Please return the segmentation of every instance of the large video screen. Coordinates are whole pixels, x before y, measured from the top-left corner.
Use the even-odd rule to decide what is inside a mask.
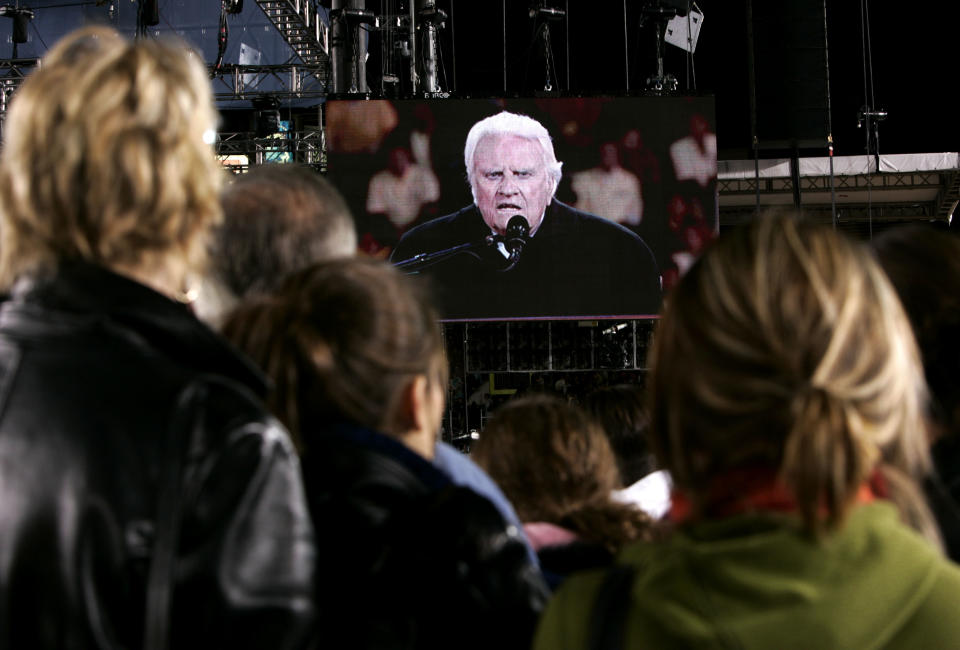
[[[344,194],[356,218],[362,251],[391,261],[406,272],[428,276],[445,320],[638,317],[657,315],[663,295],[689,267],[718,230],[716,190],[716,142],[713,97],[644,97],[618,98],[465,99],[329,101],[325,110],[329,177]]]

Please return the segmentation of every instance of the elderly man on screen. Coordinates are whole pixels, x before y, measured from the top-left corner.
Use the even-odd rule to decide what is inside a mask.
[[[391,258],[396,263],[470,243],[470,249],[417,270],[433,279],[445,318],[594,316],[656,314],[660,304],[660,280],[655,260],[646,242],[630,231],[605,219],[576,210],[553,197],[561,177],[561,163],[557,161],[549,133],[538,121],[524,115],[502,112],[477,122],[468,133],[464,152],[465,166],[475,204],[412,229],[399,242]],[[519,214],[528,231],[518,256],[512,257],[503,243],[509,225]]]

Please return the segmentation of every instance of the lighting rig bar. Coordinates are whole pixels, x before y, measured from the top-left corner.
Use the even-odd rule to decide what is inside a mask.
[[[213,89],[216,100],[247,99],[253,96],[270,95],[280,99],[301,99],[322,98],[326,97],[326,84],[321,81],[326,75],[325,68],[294,64],[274,65],[223,65],[213,80]],[[39,60],[35,58],[23,59],[0,59],[0,119],[5,114],[11,97],[29,73],[38,66]],[[271,90],[263,90],[269,81],[277,82]],[[213,66],[209,66],[212,74]]]
[[[245,65],[230,64],[222,65],[213,80],[216,100],[243,99],[266,94],[282,99],[321,98],[326,96],[326,82],[327,68],[325,64],[321,66],[290,64],[264,65]],[[277,82],[273,88],[267,89],[270,81]],[[216,71],[210,66],[211,75]],[[279,89],[275,87],[278,83]]]
[[[11,97],[32,69],[39,65],[39,59],[33,58],[21,58],[19,59],[0,59],[0,120],[5,114]]]
[[[264,137],[256,137],[253,132],[220,132],[215,152],[226,167],[235,172],[245,171],[249,165],[260,164],[284,154],[290,154],[291,162],[314,166],[323,171],[326,165],[326,161],[323,131],[318,128],[300,131],[287,131]],[[246,161],[241,163],[241,157],[245,157]]]

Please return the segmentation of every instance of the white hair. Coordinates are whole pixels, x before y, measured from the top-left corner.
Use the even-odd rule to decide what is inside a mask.
[[[561,178],[561,162],[557,161],[549,133],[543,125],[529,116],[504,111],[479,121],[470,129],[465,143],[464,158],[468,181],[476,203],[476,195],[474,187],[474,159],[477,146],[484,137],[492,135],[511,135],[537,141],[541,149],[546,170],[552,185],[550,195],[554,194]]]

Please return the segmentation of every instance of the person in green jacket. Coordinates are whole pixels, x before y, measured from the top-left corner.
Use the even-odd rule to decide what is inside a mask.
[[[676,482],[670,518],[675,528],[662,542],[632,544],[618,555],[617,568],[570,577],[551,602],[540,623],[534,649],[646,648],[960,648],[960,569],[943,558],[936,526],[917,483],[929,467],[925,424],[926,386],[911,328],[886,277],[866,248],[831,230],[787,217],[767,216],[724,236],[698,261],[670,295],[653,342],[649,387],[652,441],[658,457]]]

